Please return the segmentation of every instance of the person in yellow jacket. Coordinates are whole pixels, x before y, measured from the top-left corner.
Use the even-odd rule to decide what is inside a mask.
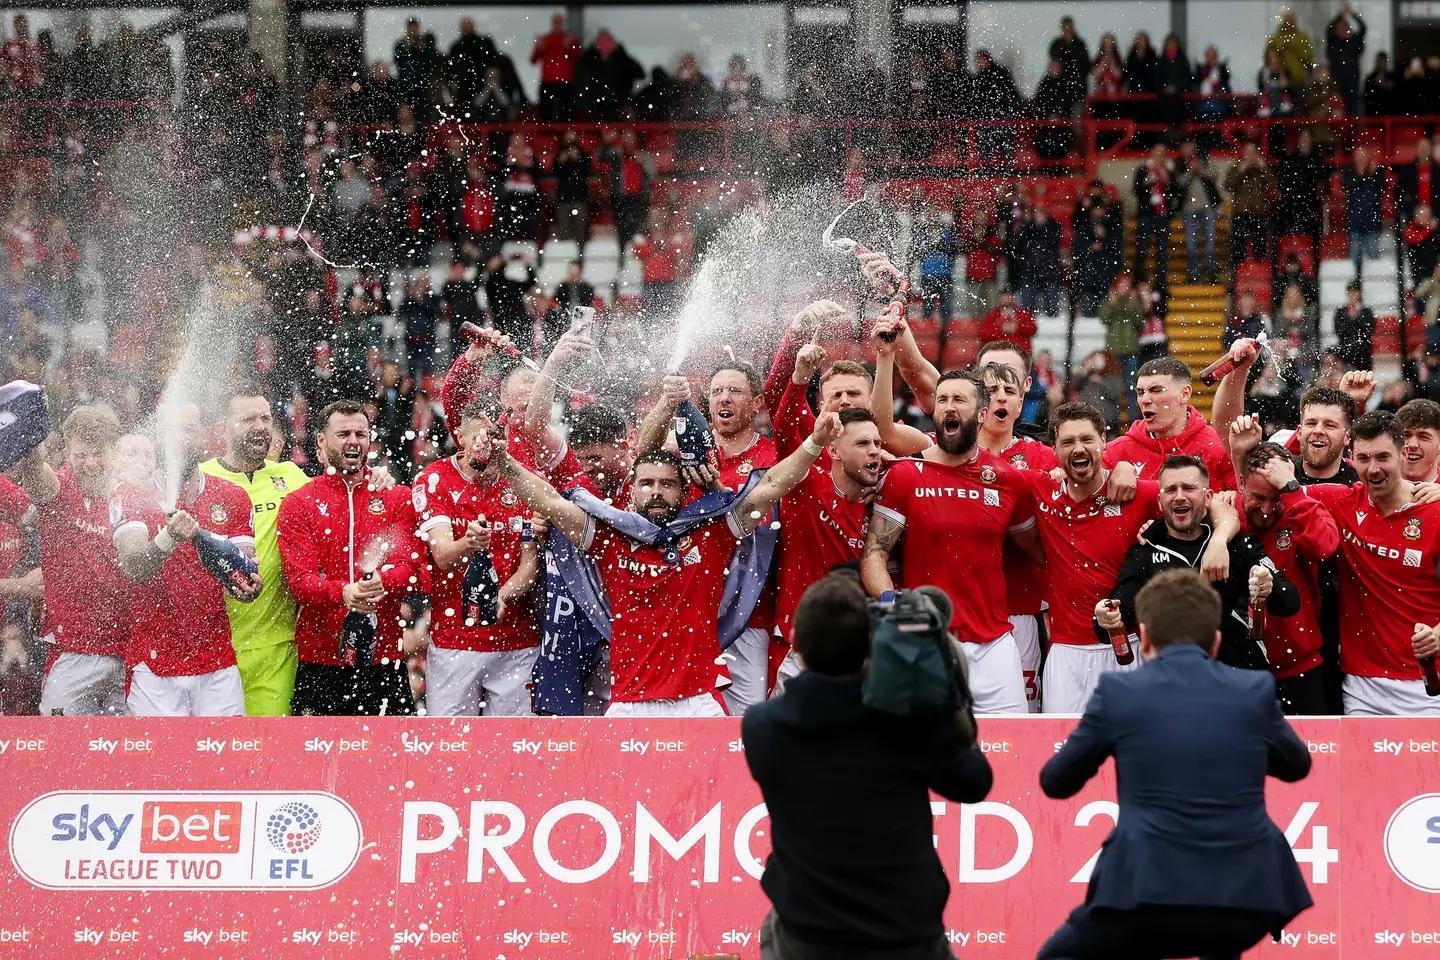
[[[1275,49],[1280,56],[1292,86],[1304,88],[1315,61],[1313,45],[1308,35],[1297,26],[1294,12],[1288,7],[1281,11],[1276,31],[1267,42],[1265,50]]]

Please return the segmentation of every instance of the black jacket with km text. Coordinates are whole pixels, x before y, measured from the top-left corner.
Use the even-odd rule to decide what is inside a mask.
[[[1266,606],[1268,616],[1289,617],[1299,612],[1301,601],[1299,591],[1271,562],[1259,540],[1251,534],[1239,534],[1229,542],[1230,570],[1228,580],[1212,583],[1222,600],[1221,645],[1216,659],[1231,666],[1268,671],[1269,667],[1263,648],[1249,637],[1249,573],[1256,564],[1265,565],[1271,572],[1275,582]],[[1141,588],[1160,572],[1175,568],[1198,568],[1199,557],[1212,534],[1209,523],[1203,524],[1203,535],[1198,541],[1182,541],[1172,536],[1163,519],[1154,522],[1142,533],[1143,541],[1129,547],[1117,584],[1110,597],[1120,602],[1122,615],[1131,633],[1136,625],[1135,600]]]
[[[773,849],[760,882],[779,920],[792,938],[813,945],[882,948],[919,944],[944,936],[943,914],[950,886],[934,847],[930,791],[957,803],[983,801],[992,784],[991,766],[977,747],[961,748],[954,739],[952,724],[941,718],[898,717],[873,710],[862,703],[861,679],[832,677],[807,671],[788,681],[781,696],[752,706],[743,716],[742,731],[746,760],[768,807]]]

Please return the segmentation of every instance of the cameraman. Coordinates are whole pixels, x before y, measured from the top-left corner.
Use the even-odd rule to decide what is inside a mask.
[[[952,957],[941,922],[950,887],[934,847],[930,790],[958,803],[983,801],[993,783],[990,766],[971,738],[956,731],[974,729],[945,713],[903,717],[874,710],[862,703],[862,683],[871,647],[871,615],[866,595],[855,580],[830,574],[804,593],[794,618],[793,642],[806,669],[786,684],[783,694],[747,710],[742,726],[746,758],[770,812],[773,849],[760,884],[774,905],[761,929],[762,960],[932,960]]]

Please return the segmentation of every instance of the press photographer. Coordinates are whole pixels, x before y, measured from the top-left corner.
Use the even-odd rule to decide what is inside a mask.
[[[945,630],[951,615],[943,593],[902,591],[891,603],[871,604],[855,579],[832,574],[812,585],[803,595],[795,616],[792,642],[805,668],[778,697],[752,707],[744,716],[742,730],[747,761],[769,809],[773,849],[760,884],[774,905],[761,928],[762,960],[938,960],[952,957],[941,920],[950,887],[934,847],[930,791],[960,803],[983,801],[993,783],[989,764],[977,747],[963,656]]]

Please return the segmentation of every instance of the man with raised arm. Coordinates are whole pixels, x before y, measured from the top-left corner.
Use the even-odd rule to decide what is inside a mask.
[[[738,633],[756,600],[766,572],[746,559],[756,527],[767,518],[773,505],[799,485],[820,455],[843,432],[838,416],[830,412],[819,419],[811,436],[795,451],[737,494],[716,490],[687,505],[679,458],[665,450],[651,450],[636,458],[629,510],[618,510],[581,491],[567,499],[498,446],[497,454],[510,484],[538,515],[551,523],[551,547],[559,535],[594,559],[608,599],[611,661],[611,704],[606,715],[627,717],[724,716],[727,711],[720,692],[730,678],[724,661],[720,659],[722,631]]]

